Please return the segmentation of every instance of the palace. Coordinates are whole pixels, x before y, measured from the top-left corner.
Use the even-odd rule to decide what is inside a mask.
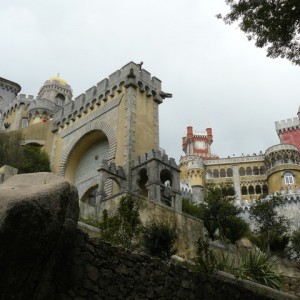
[[[161,81],[142,68],[137,64],[130,62],[74,99],[71,87],[63,78],[57,76],[49,78],[42,86],[36,96],[20,94],[21,85],[0,77],[0,129],[8,133],[17,131],[21,136],[23,145],[31,144],[40,147],[48,153],[51,164],[51,172],[63,176],[77,187],[80,200],[81,215],[85,216],[94,215],[94,210],[98,219],[101,204],[106,199],[124,192],[134,193],[149,199],[156,203],[171,207],[175,211],[181,211],[180,172],[173,158],[169,158],[159,147],[158,107],[165,99],[173,96],[161,90]]]
[[[264,153],[220,158],[212,153],[213,133],[211,127],[202,132],[195,132],[191,126],[187,127],[187,134],[182,140],[182,146],[185,156],[181,157],[179,168],[173,158],[169,158],[159,147],[159,131],[158,108],[165,98],[171,98],[171,94],[163,92],[161,88],[161,81],[142,68],[141,64],[130,62],[74,99],[71,86],[60,76],[51,77],[42,85],[36,96],[20,94],[21,88],[19,84],[0,77],[0,129],[8,133],[18,131],[24,145],[29,144],[40,147],[48,153],[52,172],[64,177],[77,186],[79,195],[81,215],[86,217],[93,214],[97,219],[105,201],[125,192],[129,192],[146,198],[160,205],[167,206],[177,212],[181,212],[181,198],[188,198],[194,203],[200,203],[203,199],[204,189],[209,184],[229,184],[234,187],[236,194],[236,204],[247,210],[261,195],[282,195],[290,205],[286,207],[290,216],[293,211],[293,217],[300,222],[299,206],[300,202],[300,116],[276,123],[276,130],[281,143],[268,148]]]
[[[187,131],[186,135],[182,140],[182,148],[185,154],[180,160],[182,198],[183,197],[189,198],[193,203],[200,203],[203,199],[205,186],[209,184],[219,185],[224,184],[228,184],[234,187],[236,195],[236,204],[246,210],[258,199],[263,196],[272,195],[281,195],[291,205],[286,205],[285,209],[287,214],[293,218],[298,225],[300,225],[300,215],[299,211],[300,205],[300,123],[299,117],[285,121],[276,122],[276,130],[281,143],[270,147],[265,151],[257,154],[237,156],[221,158],[211,153],[211,145],[213,141],[212,129],[208,128],[202,132],[195,132],[191,126],[187,127]]]

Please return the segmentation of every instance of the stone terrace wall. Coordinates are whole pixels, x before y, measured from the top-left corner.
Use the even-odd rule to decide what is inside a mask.
[[[216,300],[221,299],[254,299],[258,300],[269,299],[299,299],[297,298],[262,286],[251,282],[238,280],[229,275],[219,274],[212,276],[207,276],[192,272],[180,266],[170,263],[166,263],[158,259],[154,259],[148,256],[133,253],[120,247],[112,247],[110,244],[103,242],[96,238],[90,239],[83,233],[79,231],[77,239],[77,246],[75,250],[76,255],[73,261],[73,266],[70,274],[70,278],[74,278],[74,283],[67,292],[56,292],[55,299],[62,300],[74,299],[78,300],[91,299],[170,299],[174,300],[179,299],[212,299]]]

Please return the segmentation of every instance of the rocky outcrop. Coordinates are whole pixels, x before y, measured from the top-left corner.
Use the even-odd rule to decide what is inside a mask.
[[[208,300],[213,299],[286,300],[298,299],[293,296],[267,288],[252,282],[239,280],[227,274],[206,275],[190,271],[182,266],[152,258],[146,255],[134,253],[121,247],[115,247],[96,238],[91,238],[86,234],[77,229],[78,211],[78,199],[76,190],[66,181],[49,173],[39,173],[35,174],[17,175],[7,180],[0,188],[0,300],[90,300],[113,299],[196,299]]]
[[[56,293],[61,288],[66,288],[71,280],[68,275],[69,265],[69,257],[72,252],[74,240],[76,239],[79,208],[78,207],[78,198],[76,189],[63,179],[50,173],[35,173],[18,175],[11,177],[0,186],[0,299],[54,299]]]

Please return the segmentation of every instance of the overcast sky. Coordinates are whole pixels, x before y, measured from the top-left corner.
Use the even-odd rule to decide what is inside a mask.
[[[1,36],[0,57],[0,76],[19,83],[22,87],[21,93],[36,95],[44,81],[58,73],[72,86],[74,98],[129,62],[144,62],[143,67],[153,75],[161,79],[163,91],[173,94],[173,98],[167,99],[160,106],[160,146],[165,149],[168,155],[175,158],[177,162],[183,153],[181,149],[181,139],[185,135],[187,126],[191,125],[196,130],[202,130],[212,126],[214,138],[212,149],[213,153],[223,157],[235,155],[258,153],[279,142],[275,129],[274,121],[295,117],[298,110],[300,90],[300,67],[293,66],[288,60],[267,58],[265,49],[257,49],[235,25],[229,26],[216,18],[215,14],[229,11],[224,0],[87,0],[42,0],[1,0],[0,29]]]

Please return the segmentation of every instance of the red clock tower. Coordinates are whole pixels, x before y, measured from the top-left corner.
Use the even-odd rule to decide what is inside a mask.
[[[183,150],[186,155],[196,155],[201,157],[204,159],[216,159],[219,157],[218,156],[211,154],[211,149],[210,147],[213,141],[212,129],[207,127],[206,131],[198,132],[197,131],[193,132],[193,127],[188,125],[187,130],[187,134],[186,136],[182,138],[182,146]]]

